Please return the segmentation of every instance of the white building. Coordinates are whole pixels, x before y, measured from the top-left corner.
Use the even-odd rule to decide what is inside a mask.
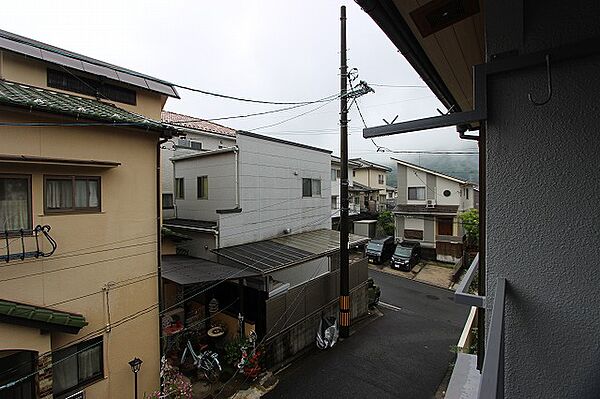
[[[192,153],[205,152],[235,145],[236,131],[230,128],[194,117],[164,110],[161,114],[161,120],[165,123],[175,126],[181,133],[179,137],[175,137],[162,145],[161,154],[162,204],[164,218],[172,218],[175,216],[174,207],[174,184],[173,165],[170,158]]]
[[[332,155],[331,158],[331,202],[332,218],[340,218],[340,187],[341,165],[341,161],[339,157]],[[360,165],[349,160],[348,165],[348,174],[349,196],[349,215],[355,215],[360,213],[360,203],[354,200],[354,193],[352,189],[354,188],[353,174],[354,168]]]
[[[295,233],[331,227],[330,151],[247,132],[239,131],[235,146],[173,157],[174,173],[175,219],[163,221],[166,227],[185,228],[202,237],[204,245],[200,246],[190,244],[190,255],[214,259],[209,250],[268,239],[286,233]]]
[[[397,162],[398,184],[398,195],[394,209],[397,240],[406,240],[420,241],[425,251],[429,248],[438,260],[447,261],[453,261],[460,256],[459,245],[462,241],[463,229],[458,217],[461,212],[475,207],[474,184],[400,160],[392,158]]]

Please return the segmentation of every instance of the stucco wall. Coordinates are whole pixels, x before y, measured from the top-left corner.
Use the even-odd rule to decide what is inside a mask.
[[[293,233],[330,227],[331,205],[331,179],[330,154],[287,144],[264,140],[240,134],[237,141],[239,148],[241,213],[219,215],[220,247],[258,241],[282,234],[285,229],[290,228]],[[321,179],[321,196],[302,198],[302,178]]]
[[[527,94],[530,90],[536,99],[541,99],[546,91],[545,65],[488,77],[488,113],[486,146],[487,176],[486,208],[487,216],[487,306],[490,311],[498,276],[507,278],[505,342],[505,398],[596,398],[600,389],[598,375],[600,352],[598,333],[600,322],[600,274],[597,266],[600,255],[600,213],[597,205],[600,194],[598,156],[600,149],[598,134],[600,119],[596,98],[600,88],[600,56],[552,63],[553,97],[547,105],[537,107],[528,101]],[[599,2],[565,2],[553,0],[542,3],[529,3],[523,15],[523,29],[519,30],[519,17],[511,14],[513,2],[486,2],[487,44],[492,53],[515,49],[521,52],[528,52],[599,36]],[[486,313],[488,324],[491,312]]]
[[[10,81],[22,83],[37,87],[49,89],[58,92],[63,92],[81,97],[96,99],[94,97],[47,87],[47,68],[51,68],[61,70],[59,66],[23,56],[18,54],[2,51],[0,54],[0,78]],[[125,85],[116,81],[108,81],[112,84],[125,87],[136,91],[136,105],[131,105],[110,100],[106,101],[126,110],[144,115],[155,120],[160,120],[161,110],[165,103],[167,97],[158,93],[142,89],[138,87]],[[75,75],[94,77],[94,75],[89,75],[78,71]]]
[[[0,164],[0,173],[26,174],[31,176],[33,224],[51,225],[50,235],[56,240],[58,247],[54,255],[47,258],[29,259],[3,264],[0,290],[2,298],[83,314],[90,323],[77,334],[52,333],[50,339],[52,348],[64,345],[91,332],[102,329],[108,322],[108,313],[102,287],[111,282],[129,281],[129,286],[109,289],[110,321],[114,322],[157,303],[156,184],[156,150],[157,136],[148,132],[114,128],[37,128],[0,129],[1,152],[5,154],[100,160],[121,162],[120,166],[111,169],[84,167],[14,164]],[[150,308],[147,313],[104,334],[105,378],[85,389],[89,399],[117,397],[131,388],[131,372],[127,362],[136,356],[143,359],[144,367],[140,375],[140,392],[150,391],[158,386],[159,353],[158,326],[158,310]],[[43,203],[43,178],[45,174],[101,176],[101,213],[45,214]],[[30,114],[10,113],[5,110],[0,113],[2,122],[49,121]],[[14,332],[3,327],[0,331],[0,350],[5,345],[13,346]],[[37,344],[25,333],[19,335],[33,350]],[[16,252],[20,244],[16,241],[11,244],[11,251]]]

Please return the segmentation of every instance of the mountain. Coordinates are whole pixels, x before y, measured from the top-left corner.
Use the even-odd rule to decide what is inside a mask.
[[[420,155],[406,154],[394,156],[394,157],[419,166],[447,175],[478,184],[479,179],[478,160],[478,155],[444,155],[424,154]],[[396,187],[397,183],[396,163],[391,159],[384,165],[389,166],[394,170],[387,174],[387,184]]]

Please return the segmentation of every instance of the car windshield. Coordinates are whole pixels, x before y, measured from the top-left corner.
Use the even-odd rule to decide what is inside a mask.
[[[374,250],[374,251],[382,249],[382,246],[384,246],[380,243],[376,243],[370,242],[367,246],[367,250]]]
[[[411,253],[411,248],[405,247],[398,245],[395,251],[395,255],[398,256],[406,258],[410,257]]]

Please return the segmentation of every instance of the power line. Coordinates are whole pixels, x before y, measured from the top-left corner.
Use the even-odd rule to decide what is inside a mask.
[[[307,111],[297,115],[278,122],[250,129],[248,130],[251,131],[272,127],[277,126],[279,125],[306,115],[324,107],[337,99],[335,98],[330,100],[319,106]]]
[[[390,84],[374,83],[370,83],[370,85],[378,87],[398,88],[430,88],[426,85],[400,85]]]

